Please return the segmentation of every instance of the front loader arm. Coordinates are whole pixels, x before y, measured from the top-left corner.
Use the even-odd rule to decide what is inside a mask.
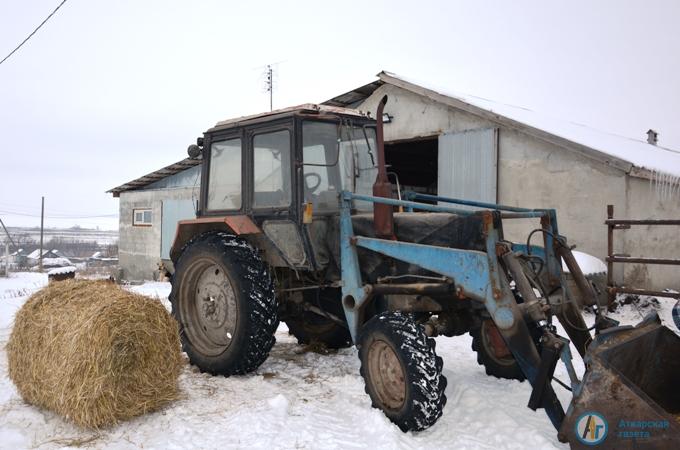
[[[486,252],[467,250],[356,236],[353,232],[350,211],[353,194],[344,193],[341,214],[341,247],[343,305],[352,338],[356,342],[363,320],[363,309],[370,299],[373,286],[362,282],[357,252],[358,247],[365,248],[395,259],[413,264],[453,279],[458,297],[466,297],[483,302],[512,353],[532,385],[536,383],[541,360],[521,310],[510,288],[509,282],[499,263],[497,252],[499,247],[498,232],[494,227],[493,211],[483,212],[485,219]],[[555,426],[559,428],[565,413],[550,385],[541,387],[545,390],[540,403]],[[361,200],[390,203],[396,200],[361,196]]]

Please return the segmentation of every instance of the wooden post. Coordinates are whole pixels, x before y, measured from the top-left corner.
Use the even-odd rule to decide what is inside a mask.
[[[9,259],[10,255],[9,236],[6,241],[5,250],[5,276],[9,277]]]
[[[613,269],[613,263],[611,259],[613,257],[614,251],[613,237],[614,225],[607,223],[608,234],[607,235],[607,271],[608,305],[612,305],[616,298],[616,295],[613,291],[614,286]],[[614,209],[614,205],[607,205],[607,219],[613,219]]]

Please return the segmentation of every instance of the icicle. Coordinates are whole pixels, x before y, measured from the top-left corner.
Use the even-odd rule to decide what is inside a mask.
[[[653,184],[656,198],[660,201],[666,201],[680,196],[680,176],[673,175],[655,170],[653,170],[650,179],[650,189]]]

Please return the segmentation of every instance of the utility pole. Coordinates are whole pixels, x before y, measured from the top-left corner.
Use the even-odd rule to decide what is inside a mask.
[[[17,247],[13,240],[12,239],[3,221],[0,218],[0,224],[5,232],[6,236],[7,236],[5,248],[5,276],[9,276],[9,248],[10,241],[15,248]]]
[[[39,271],[42,272],[43,270],[43,247],[44,225],[44,196],[42,197],[41,206],[41,216],[40,239],[40,245],[39,266]]]

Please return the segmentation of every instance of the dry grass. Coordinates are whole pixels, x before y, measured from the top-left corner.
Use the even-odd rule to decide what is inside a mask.
[[[181,355],[177,323],[167,312],[160,302],[141,295],[128,292],[113,284],[102,281],[69,280],[53,283],[31,296],[16,316],[14,327],[7,346],[9,375],[26,402],[54,411],[78,425],[91,428],[104,427],[159,408],[178,397],[177,381],[183,362]]]

